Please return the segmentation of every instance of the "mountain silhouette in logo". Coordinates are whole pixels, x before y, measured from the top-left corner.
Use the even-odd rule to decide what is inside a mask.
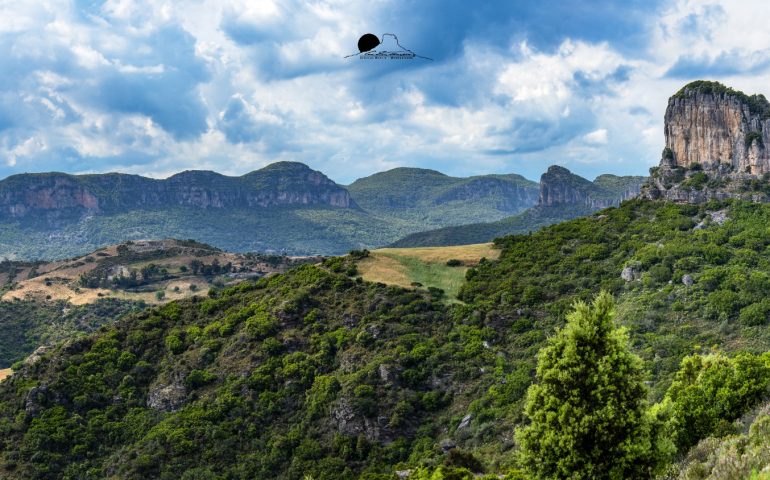
[[[433,61],[433,59],[419,55],[407,48],[401,45],[396,34],[388,33],[383,34],[381,40],[371,33],[367,33],[360,38],[358,42],[359,52],[347,56],[343,58],[359,55],[361,59],[409,59],[420,58]]]

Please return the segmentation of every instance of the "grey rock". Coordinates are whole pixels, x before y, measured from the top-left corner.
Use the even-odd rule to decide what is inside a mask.
[[[727,219],[727,211],[723,209],[723,210],[716,211],[714,212],[710,212],[711,220],[719,225],[723,225]]]
[[[630,266],[626,266],[621,273],[621,277],[624,281],[629,282],[639,278],[639,272],[635,268]]]
[[[469,426],[473,416],[472,414],[467,414],[467,415],[463,417],[457,428],[458,430],[466,428]]]
[[[47,385],[43,384],[32,388],[28,393],[25,400],[25,412],[28,417],[36,417],[43,408],[43,404],[46,400],[48,396],[48,389]]]
[[[343,397],[337,403],[332,410],[331,415],[331,421],[333,426],[343,435],[353,436],[364,435],[369,441],[381,443],[389,443],[393,441],[394,436],[387,426],[388,422],[388,418],[383,416],[379,416],[375,419],[366,418],[356,413],[355,409],[351,405],[349,399]]]
[[[147,406],[153,409],[168,412],[172,412],[177,410],[185,403],[187,395],[186,389],[179,378],[175,381],[167,384],[163,383],[156,384],[151,387],[148,394]]]
[[[445,439],[440,442],[440,446],[445,453],[457,447],[456,443],[453,440],[449,439]]]
[[[393,371],[391,366],[387,364],[380,364],[378,368],[378,373],[381,380],[387,384],[395,382],[395,375]]]
[[[35,349],[35,351],[26,358],[23,363],[27,366],[31,366],[37,363],[45,354],[51,348],[47,346],[43,345]]]
[[[684,274],[682,278],[682,283],[688,287],[692,286],[694,283],[693,279],[692,279],[691,275],[687,274]]]

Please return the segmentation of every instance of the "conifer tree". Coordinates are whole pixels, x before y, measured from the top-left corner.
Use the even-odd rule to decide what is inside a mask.
[[[614,303],[610,294],[602,292],[590,306],[583,302],[577,302],[565,325],[539,352],[535,383],[528,390],[525,411],[530,423],[516,433],[521,446],[521,464],[534,479],[618,479],[649,478],[652,474],[655,445],[651,440],[653,424],[647,412],[646,391],[640,359],[628,350],[628,334],[614,323]]]

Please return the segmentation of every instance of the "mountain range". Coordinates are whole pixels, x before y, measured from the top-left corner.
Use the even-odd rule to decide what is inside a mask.
[[[358,248],[384,246],[412,233],[438,228],[507,219],[537,205],[543,206],[560,205],[558,215],[542,214],[536,210],[514,221],[521,227],[494,229],[494,235],[485,235],[480,241],[490,241],[496,234],[536,228],[559,219],[569,218],[618,202],[637,187],[638,177],[600,176],[593,184],[564,170],[549,170],[547,183],[539,185],[518,175],[488,175],[465,178],[451,177],[430,169],[398,168],[360,179],[347,186],[339,185],[321,173],[297,162],[279,162],[236,178],[208,171],[185,171],[163,180],[116,173],[81,175],[58,173],[18,174],[0,181],[0,257],[15,259],[54,259],[87,253],[94,249],[128,240],[155,238],[191,238],[231,251],[279,252],[294,255],[337,254]]]
[[[572,173],[564,167],[551,166],[540,178],[538,203],[520,214],[492,222],[481,222],[465,225],[453,226],[411,234],[393,243],[395,247],[442,246],[470,244],[486,242],[505,235],[529,232],[548,225],[591,213],[600,209],[619,205],[622,201],[634,198],[648,178],[639,176],[618,176],[606,174],[598,177],[592,182]]]
[[[465,268],[463,282],[450,299],[440,288],[369,281],[392,252],[358,250],[305,264],[253,281],[248,280],[145,309],[119,309],[125,316],[109,322],[92,322],[82,311],[66,321],[102,325],[91,334],[69,336],[13,365],[13,374],[0,383],[0,477],[11,479],[99,479],[444,480],[562,478],[615,478],[713,480],[770,480],[770,236],[770,204],[760,195],[769,182],[762,169],[763,156],[743,155],[758,139],[737,129],[722,139],[723,118],[716,114],[736,106],[729,120],[754,126],[757,97],[741,94],[719,84],[698,82],[673,97],[666,114],[667,138],[660,165],[637,197],[615,206],[605,190],[633,194],[626,181],[604,176],[592,183],[551,167],[539,189],[537,209],[574,205],[602,210],[524,235],[509,235],[468,253],[460,247],[411,249],[412,254],[439,258],[445,268]],[[196,242],[172,242],[167,274],[182,276],[195,255],[247,262]],[[138,255],[146,246],[137,242],[111,248],[91,273],[125,264],[139,271],[150,266]],[[56,271],[88,268],[84,262],[50,264],[40,281],[56,284]],[[719,157],[683,154],[714,144],[706,139],[720,139]],[[370,214],[353,194],[350,207],[330,207]],[[548,425],[539,438],[524,437],[521,432]],[[747,157],[759,171],[738,171]],[[618,388],[607,378],[620,378],[629,389]],[[44,313],[56,320],[58,303]],[[678,120],[694,129],[671,128]],[[683,97],[690,105],[676,115]],[[39,277],[28,264],[25,276]],[[493,248],[498,254],[476,258]],[[9,356],[17,359],[26,346]]]

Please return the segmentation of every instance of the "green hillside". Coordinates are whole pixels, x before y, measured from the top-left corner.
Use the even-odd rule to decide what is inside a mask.
[[[91,478],[396,479],[395,470],[412,470],[415,478],[470,478],[461,467],[520,478],[515,430],[523,421],[524,394],[532,381],[537,352],[563,323],[575,300],[591,300],[603,289],[615,298],[616,321],[629,330],[631,351],[640,358],[660,436],[678,450],[657,460],[676,474],[681,460],[702,461],[687,454],[702,438],[740,433],[743,424],[734,422],[759,406],[770,378],[770,333],[766,293],[770,287],[769,206],[739,202],[682,205],[633,200],[595,215],[551,226],[533,234],[500,238],[500,259],[483,261],[468,272],[458,296],[465,304],[447,304],[425,292],[358,280],[354,258],[332,258],[320,266],[307,265],[279,275],[133,314],[86,339],[62,344],[0,384],[0,471],[4,478]],[[712,467],[692,468],[687,478],[710,478]],[[445,475],[429,473],[441,464]]]
[[[520,214],[502,219],[494,222],[478,223],[440,228],[411,234],[394,242],[389,246],[401,248],[414,247],[464,245],[488,242],[505,235],[520,234],[535,231],[545,226],[589,214],[597,210],[589,206],[570,205],[542,206],[537,205]]]
[[[600,175],[592,182],[572,173],[564,167],[552,166],[541,176],[539,204],[521,213],[494,221],[477,221],[482,217],[476,217],[473,222],[463,225],[456,225],[433,229],[428,229],[408,235],[391,244],[394,248],[462,245],[488,242],[501,236],[531,232],[552,224],[589,214],[599,209],[618,204],[623,200],[635,197],[647,177],[631,176]]]
[[[423,225],[423,229],[462,224],[480,220],[493,221],[522,211],[537,203],[538,184],[518,175],[489,175],[463,178],[451,177],[433,170],[413,168],[398,168],[382,172],[358,180],[347,187],[356,203],[364,210],[378,217],[397,223],[409,223],[418,222]]]
[[[225,213],[216,210],[177,206],[158,209],[141,209],[101,216],[76,217],[64,223],[56,230],[57,241],[51,242],[51,228],[43,221],[8,222],[0,223],[0,252],[13,258],[52,259],[80,255],[104,246],[130,240],[153,238],[191,238],[232,251],[272,252],[299,255],[343,253],[353,248],[385,244],[397,238],[400,232],[410,232],[405,228],[383,228],[383,224],[360,210],[319,206],[309,207],[276,207],[259,211],[232,208]]]

